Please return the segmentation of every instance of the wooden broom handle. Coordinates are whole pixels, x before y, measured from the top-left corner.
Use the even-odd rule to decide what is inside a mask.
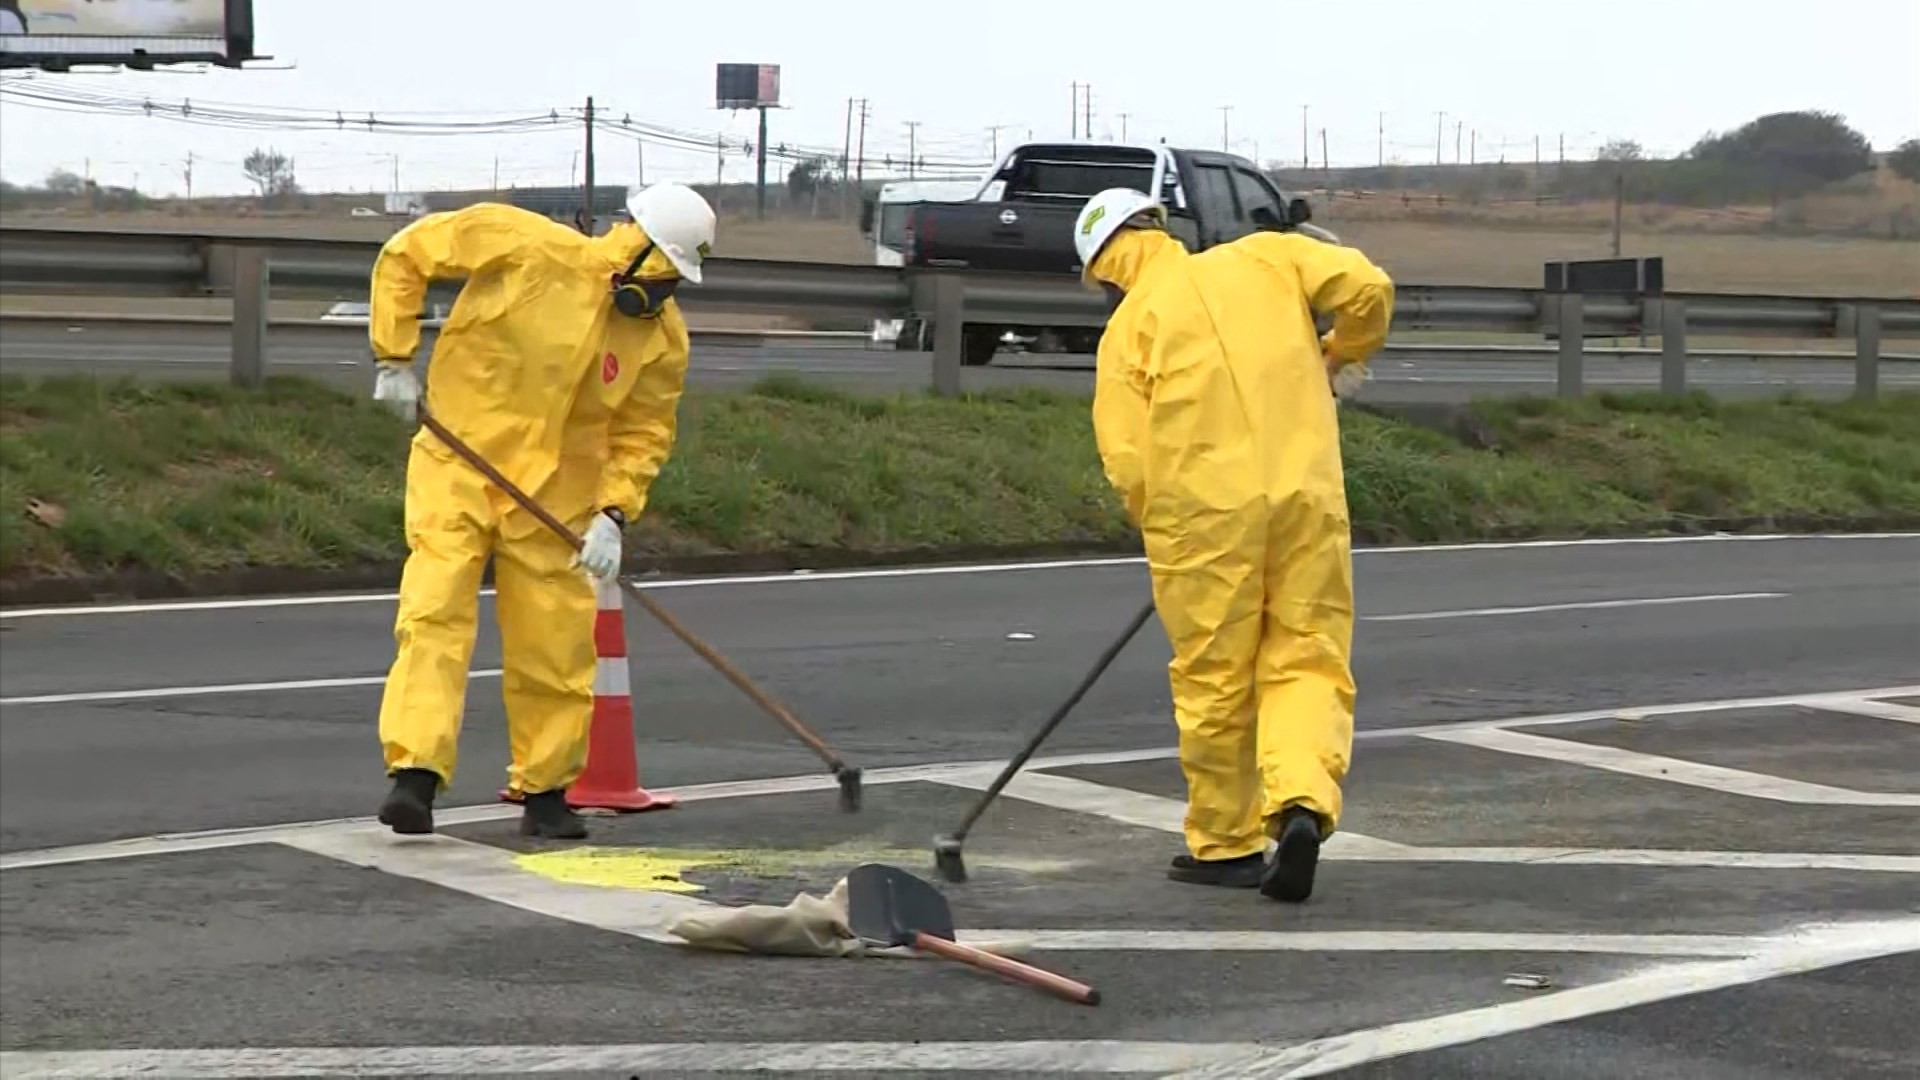
[[[1099,991],[1085,984],[1006,957],[1001,956],[919,931],[911,943],[913,947],[999,974],[1080,1004],[1097,1005],[1101,999]]]

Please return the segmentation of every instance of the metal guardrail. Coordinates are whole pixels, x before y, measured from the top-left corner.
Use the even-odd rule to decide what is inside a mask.
[[[1396,289],[1395,331],[1460,330],[1542,334],[1557,341],[1558,393],[1565,398],[1583,394],[1586,338],[1659,336],[1663,391],[1685,391],[1688,331],[1759,337],[1853,339],[1856,397],[1876,396],[1882,339],[1920,337],[1920,300],[1895,298],[1809,298],[1720,294],[1590,295],[1492,287],[1401,285]],[[268,297],[364,298],[379,242],[162,233],[114,234],[82,230],[0,228],[0,293],[233,298],[232,379],[242,386],[258,385],[265,375]],[[1097,327],[1106,320],[1103,299],[1069,275],[1009,274],[713,258],[702,285],[679,294],[692,322],[703,311],[921,320],[934,327],[933,389],[955,395],[961,387],[962,329],[967,322],[1056,327]],[[460,285],[446,281],[431,288],[428,303],[450,303]]]

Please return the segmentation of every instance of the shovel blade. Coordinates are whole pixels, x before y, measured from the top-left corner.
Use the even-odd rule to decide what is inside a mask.
[[[902,869],[884,864],[868,863],[855,867],[847,876],[848,921],[850,929],[862,938],[894,945],[910,945],[918,933],[954,941],[955,933],[951,911],[945,898],[934,885]]]

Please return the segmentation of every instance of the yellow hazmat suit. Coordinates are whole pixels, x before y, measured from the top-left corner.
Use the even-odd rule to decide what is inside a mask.
[[[1324,836],[1336,827],[1351,749],[1355,688],[1348,662],[1354,616],[1349,525],[1330,364],[1362,362],[1385,341],[1394,291],[1389,278],[1357,251],[1295,234],[1257,233],[1194,255],[1165,232],[1124,228],[1095,258],[1090,275],[1126,291],[1099,344],[1093,422],[1106,474],[1142,531],[1158,613],[1174,650],[1169,675],[1189,798],[1184,830],[1193,859],[1213,861],[1258,855],[1290,805],[1316,813]],[[1315,312],[1337,316],[1324,342],[1316,336]]]
[[[426,406],[440,422],[579,535],[594,513],[611,506],[635,521],[672,446],[690,348],[685,322],[671,299],[656,319],[635,319],[614,312],[608,287],[648,242],[638,225],[623,223],[595,238],[526,210],[497,203],[423,217],[394,235],[383,248],[373,270],[370,336],[375,358],[408,359],[419,345],[418,317],[432,278],[468,278],[436,343],[428,373]],[[388,770],[429,769],[445,786],[453,778],[483,566],[492,554],[504,672],[502,685],[514,762],[508,785],[529,794],[565,788],[584,768],[596,666],[594,585],[572,562],[574,550],[422,427],[412,442],[404,519],[409,548],[395,629],[398,653],[386,683],[379,728]],[[640,270],[642,277],[673,272],[657,250]]]

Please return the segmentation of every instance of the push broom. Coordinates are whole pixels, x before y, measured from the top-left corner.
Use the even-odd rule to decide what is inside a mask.
[[[839,784],[841,810],[857,813],[862,805],[862,769],[847,765],[826,743],[788,710],[760,689],[750,679],[632,583],[624,579],[617,579],[621,589],[757,704],[823,759]],[[583,546],[583,541],[430,414],[423,401],[416,405],[418,419],[439,439],[576,550]]]

